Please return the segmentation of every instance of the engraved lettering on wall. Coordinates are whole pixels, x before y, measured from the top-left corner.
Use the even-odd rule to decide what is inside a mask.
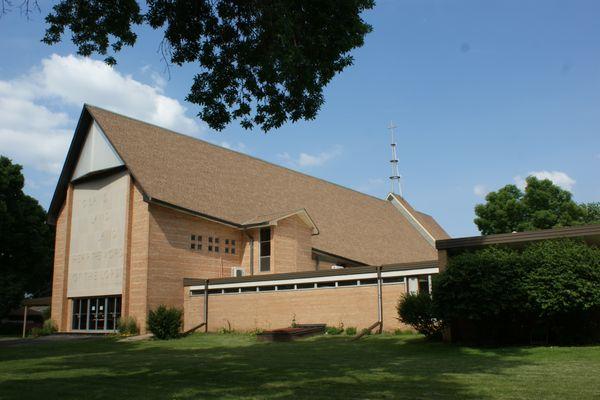
[[[68,297],[73,297],[118,294],[122,293],[126,215],[128,204],[128,195],[129,177],[125,171],[119,174],[76,185],[74,189],[71,240],[69,267]]]

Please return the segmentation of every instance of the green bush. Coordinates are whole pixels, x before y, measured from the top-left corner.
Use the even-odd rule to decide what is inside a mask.
[[[372,331],[367,328],[363,328],[361,331],[361,335],[362,334],[365,336],[371,335]]]
[[[347,327],[345,330],[346,335],[351,336],[353,336],[357,334],[357,328],[355,327]]]
[[[179,337],[182,324],[182,310],[175,308],[168,308],[161,304],[156,310],[150,310],[148,318],[148,328],[154,335],[158,339],[164,340]]]
[[[420,333],[430,337],[436,337],[440,335],[442,324],[436,314],[431,297],[429,293],[420,293],[418,294],[408,294],[400,299],[397,306],[397,310],[400,321],[412,326]]]
[[[57,326],[56,324],[53,320],[49,319],[45,321],[44,322],[42,328],[38,327],[32,328],[30,332],[30,336],[35,337],[45,336],[53,334],[57,332]]]
[[[434,279],[433,292],[433,303],[438,316],[452,328],[453,339],[487,343],[528,342],[578,343],[600,341],[600,249],[589,246],[580,240],[562,239],[542,241],[530,244],[519,250],[500,247],[492,247],[460,254],[450,258],[447,269]]]
[[[118,321],[117,326],[117,330],[120,335],[129,336],[137,335],[139,332],[138,324],[135,318],[130,316],[122,316]]]
[[[344,331],[343,323],[338,326],[339,327],[327,326],[326,329],[325,333],[329,335],[339,335],[343,333]]]

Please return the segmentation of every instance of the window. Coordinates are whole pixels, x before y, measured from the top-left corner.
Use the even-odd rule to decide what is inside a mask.
[[[229,239],[225,239],[225,244],[228,245],[229,243]]]
[[[360,283],[360,285],[368,285],[377,284],[377,279],[366,279],[362,280],[361,278]]]
[[[213,251],[213,246],[211,245],[208,246],[208,251],[212,251],[211,252]]]
[[[235,240],[231,240],[231,245],[234,246],[236,245],[236,241]]]
[[[299,283],[301,284],[297,284],[297,289],[313,289],[315,288],[315,284],[313,283]]]
[[[266,272],[270,271],[270,266],[271,244],[271,231],[270,226],[266,228],[261,228],[260,233],[260,245],[259,249],[260,259],[260,266],[259,268],[260,272]]]
[[[343,281],[339,281],[338,283],[338,287],[343,286],[356,286],[357,284],[357,280],[347,280]]]
[[[215,246],[214,249],[215,252],[219,252],[219,247],[217,246]]]
[[[235,254],[235,248],[231,248],[231,254]]]
[[[202,248],[202,236],[200,235],[191,234],[190,237],[191,242],[190,243],[190,249],[193,250],[201,250]]]
[[[215,238],[214,240],[217,245],[219,242],[219,238]]]
[[[404,283],[404,277],[385,277],[387,278],[383,278],[382,281],[384,283]]]
[[[208,240],[209,243],[213,243],[213,237],[209,237]]]
[[[429,276],[420,276],[418,279],[418,292],[421,293],[430,293],[429,286]]]
[[[331,282],[318,282],[317,285],[318,288],[330,287],[334,287],[336,286],[335,281]]]
[[[225,247],[224,250],[225,253],[229,253],[229,248],[227,247]]]
[[[285,285],[278,285],[277,288],[278,291],[287,290],[293,290],[295,289],[295,285],[293,284],[287,284]]]

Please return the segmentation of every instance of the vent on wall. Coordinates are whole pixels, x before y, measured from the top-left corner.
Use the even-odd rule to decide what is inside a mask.
[[[240,267],[232,267],[232,277],[240,277],[244,276],[244,269]]]

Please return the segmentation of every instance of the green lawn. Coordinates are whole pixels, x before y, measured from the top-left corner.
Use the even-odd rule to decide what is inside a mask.
[[[245,398],[337,398],[478,399],[573,399],[600,398],[600,347],[556,347],[477,349],[425,342],[417,335],[385,336],[371,336],[354,343],[347,337],[318,337],[291,343],[258,343],[254,337],[247,335],[205,335],[198,334],[183,339],[163,342],[118,343],[111,338],[27,345],[0,348],[0,399],[44,399],[63,398],[86,399]]]

